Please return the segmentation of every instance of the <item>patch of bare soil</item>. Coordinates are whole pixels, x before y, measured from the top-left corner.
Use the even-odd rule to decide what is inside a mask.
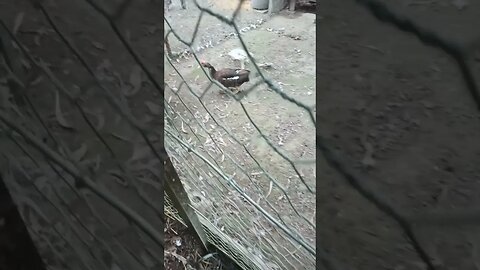
[[[289,228],[298,232],[313,246],[315,241],[315,228],[311,224],[315,217],[315,195],[309,191],[315,189],[315,155],[314,126],[306,110],[285,99],[263,82],[239,102],[225,94],[215,85],[210,87],[210,81],[197,61],[190,55],[184,54],[170,63],[165,59],[166,101],[179,116],[174,124],[185,141],[193,139],[203,155],[214,155],[225,175],[235,175],[235,181],[249,197],[259,201],[259,205],[276,217],[278,212]],[[274,83],[281,92],[311,108],[315,106],[315,15],[307,13],[283,11],[272,16],[252,10],[250,1],[245,1],[235,21],[245,45],[254,58],[245,63],[245,68],[251,70],[251,81],[242,85],[241,89],[245,90],[261,81],[253,61],[259,66],[263,75]],[[236,31],[210,14],[203,14],[194,44],[192,48],[199,60],[206,60],[217,69],[242,67],[228,55],[230,51],[241,47],[238,36],[232,34]],[[277,250],[291,251],[298,249],[289,240],[280,235],[279,231],[271,230],[271,225],[263,214],[254,209],[253,215],[246,215],[243,219],[248,226],[228,228],[235,232],[243,232],[248,236],[240,240],[244,246],[251,249],[254,255],[265,256],[267,262],[276,255],[279,261],[284,260]],[[172,8],[165,16],[171,27],[184,39],[190,40],[201,14],[199,10],[192,7],[186,10]],[[287,269],[314,269],[314,257],[300,248],[285,264]],[[220,203],[218,208],[229,209],[228,200],[235,198],[240,208],[249,207],[249,203],[243,200],[233,188],[227,199],[226,192],[211,192],[209,200]],[[235,9],[235,1],[212,1],[201,3],[224,16],[229,17]],[[171,34],[169,40],[173,54],[180,52],[185,47]],[[196,189],[199,180],[185,173],[183,180]],[[262,235],[275,242],[278,247],[258,247],[270,242],[257,240]],[[218,212],[204,207],[203,213],[214,221]],[[215,181],[205,173],[201,185],[209,185]],[[215,152],[212,141],[216,141],[223,151]],[[202,162],[200,174],[211,169]],[[212,134],[212,140],[194,139],[203,137]],[[184,120],[193,129],[182,128]],[[258,221],[263,228],[252,226]],[[204,97],[199,99],[191,93]],[[273,148],[284,154],[277,154]],[[270,178],[277,180],[274,185]],[[298,172],[292,167],[294,162]],[[204,132],[203,126],[209,130]]]

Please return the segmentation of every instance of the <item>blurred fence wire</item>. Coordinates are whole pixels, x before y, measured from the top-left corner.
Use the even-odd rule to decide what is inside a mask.
[[[431,258],[423,247],[415,234],[413,225],[452,225],[478,223],[480,215],[478,209],[452,213],[444,212],[425,213],[417,215],[407,214],[393,206],[387,199],[373,191],[354,171],[341,161],[342,159],[333,152],[327,145],[324,138],[321,135],[321,126],[317,132],[316,141],[317,149],[321,152],[328,164],[339,172],[347,181],[350,185],[380,210],[397,222],[408,238],[420,258],[425,264],[429,270],[434,270],[436,268]],[[457,63],[461,73],[465,81],[467,89],[475,104],[480,111],[480,94],[475,79],[471,70],[467,63],[470,52],[470,46],[463,46],[447,40],[435,33],[418,25],[409,19],[394,12],[383,3],[379,1],[371,0],[355,0],[358,4],[363,6],[376,18],[380,21],[394,26],[399,30],[412,34],[427,45],[440,49],[453,58]],[[330,259],[324,265],[326,269],[341,269],[337,266],[333,266]]]
[[[2,97],[0,108],[1,158],[0,169],[2,176],[16,203],[38,250],[48,269],[163,269],[163,252],[164,242],[163,231],[157,228],[164,228],[162,165],[167,157],[162,143],[163,129],[155,130],[164,119],[137,119],[144,114],[133,107],[131,102],[141,102],[146,98],[157,104],[163,113],[163,89],[158,79],[145,65],[118,28],[117,21],[133,1],[125,1],[116,11],[108,12],[93,1],[86,0],[80,4],[101,21],[98,28],[107,32],[130,57],[131,66],[135,66],[146,76],[150,86],[142,97],[131,97],[127,100],[121,91],[121,77],[112,66],[95,67],[85,54],[84,47],[77,44],[78,40],[68,34],[61,16],[53,16],[54,9],[40,1],[30,1],[35,8],[36,16],[26,16],[20,11],[11,29],[2,18],[0,22]],[[43,46],[36,46],[19,38],[22,22],[38,16],[35,26],[40,21],[55,37],[51,47],[69,52],[64,57],[74,63],[71,72],[59,72],[58,54],[45,55],[40,52]],[[64,10],[80,3],[76,1],[63,6]],[[102,21],[107,22],[106,29],[102,29]],[[14,95],[14,102],[10,101],[9,95]],[[77,26],[78,21],[68,17]]]
[[[188,29],[193,34],[186,38],[181,28],[165,16],[165,55],[166,77],[168,68],[176,79],[165,83],[165,147],[177,170],[204,228],[209,242],[227,254],[243,269],[315,269],[316,254],[315,241],[315,180],[306,178],[301,172],[298,162],[273,142],[245,104],[245,98],[254,91],[262,88],[269,89],[280,96],[284,102],[292,103],[302,110],[310,123],[312,138],[315,126],[314,106],[309,106],[290,96],[264,74],[244,41],[243,32],[237,24],[244,1],[239,1],[231,17],[227,17],[208,7],[204,7],[197,1],[193,2],[199,14],[193,29]],[[186,55],[195,61],[195,65],[200,65],[199,52],[193,44],[199,39],[199,28],[206,16],[212,16],[219,22],[232,28],[235,36],[251,62],[252,69],[258,74],[259,80],[235,96],[203,71],[204,78],[210,82],[204,89],[198,89],[198,85],[193,84],[188,70],[181,69],[178,55],[172,50],[186,47]],[[286,175],[280,176],[276,173],[277,166],[260,157],[250,145],[240,135],[235,123],[241,121],[236,117],[229,114],[222,104],[212,109],[209,93],[219,88],[238,105],[240,113],[246,117],[249,126],[253,127],[250,135],[257,133],[266,144],[270,154],[279,156],[296,176],[290,183],[285,182]],[[301,187],[306,198],[292,197],[291,186]],[[166,214],[179,220],[179,216],[166,210]],[[303,209],[299,209],[300,200],[307,201]],[[166,199],[165,209],[173,209]],[[315,163],[314,158],[309,163],[314,170]],[[178,48],[173,47],[174,41],[178,44]]]

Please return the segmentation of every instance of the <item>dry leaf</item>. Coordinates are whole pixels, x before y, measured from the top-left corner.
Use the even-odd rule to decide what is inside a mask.
[[[279,147],[280,146],[284,145],[284,143],[282,139],[282,137],[278,136],[277,136],[279,140],[278,143]]]
[[[101,130],[105,125],[105,116],[102,114],[97,114],[98,123],[97,124],[96,128],[97,130]]]
[[[124,173],[119,170],[116,170],[115,169],[108,171],[108,174],[112,175],[115,179],[116,182],[123,186],[128,186],[128,184],[127,180],[124,179]]]
[[[145,104],[151,113],[155,115],[160,115],[162,113],[162,109],[160,105],[156,104],[155,103],[150,101],[146,101]]]
[[[23,12],[19,12],[21,13],[18,13],[16,17],[14,22],[13,33],[14,35],[17,34],[18,31],[23,22],[24,17],[25,13]]]
[[[105,51],[105,49],[104,45],[99,42],[95,41],[92,41],[91,44],[96,48],[100,50]]]
[[[187,134],[189,133],[185,130],[183,120],[181,123],[181,127],[182,133],[183,131],[186,135]]]
[[[77,150],[73,151],[72,156],[72,157],[75,161],[80,162],[86,154],[88,150],[87,144],[86,143],[82,143],[82,145]]]
[[[132,162],[147,157],[147,155],[149,155],[151,150],[148,146],[134,145],[134,147],[132,155],[128,162]]]
[[[109,59],[103,59],[101,63],[98,65],[96,69],[99,70],[108,70],[112,68],[112,64]]]
[[[31,70],[32,66],[30,64],[26,59],[22,58],[21,57],[20,61],[23,67],[28,70]]]
[[[130,96],[134,95],[141,89],[143,80],[142,79],[142,70],[140,66],[136,65],[132,68],[132,70],[130,74],[129,81],[130,85],[134,88],[131,91],[128,95]]]
[[[43,75],[41,75],[39,76],[30,83],[30,86],[35,86],[39,84],[39,83],[43,81]]]
[[[175,252],[165,251],[165,255],[170,255],[174,257],[179,260],[179,261],[183,263],[181,264],[187,265],[188,262],[187,261],[184,257],[180,255]]]
[[[362,164],[366,167],[374,167],[376,163],[375,159],[373,158],[374,150],[374,149],[371,143],[367,142],[365,142],[364,146],[366,151],[365,152],[364,158],[362,160]]]
[[[111,134],[110,132],[111,137],[112,135],[113,137],[126,142],[130,142],[130,139],[124,136],[116,134],[112,132]]]
[[[56,92],[56,99],[55,112],[56,118],[59,124],[63,127],[69,129],[73,129],[73,128],[67,121],[64,117],[60,107],[60,98],[58,90]]]
[[[34,41],[35,45],[40,46],[41,46],[41,37],[40,35],[36,35],[34,38]]]

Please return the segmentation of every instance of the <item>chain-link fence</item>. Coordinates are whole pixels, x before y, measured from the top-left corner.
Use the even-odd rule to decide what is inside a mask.
[[[313,106],[307,106],[285,94],[283,90],[265,77],[259,67],[253,62],[261,81],[236,98],[250,123],[248,133],[255,129],[273,155],[267,157],[272,160],[284,160],[287,166],[270,168],[240,139],[207,108],[208,116],[199,121],[197,111],[188,111],[193,118],[183,121],[179,109],[169,106],[174,97],[188,109],[195,108],[179,91],[172,91],[176,96],[165,99],[159,76],[154,76],[152,55],[146,56],[133,46],[139,35],[156,33],[157,26],[151,25],[145,29],[125,29],[134,10],[142,9],[142,19],[157,18],[161,9],[151,8],[152,3],[125,1],[112,6],[87,0],[65,3],[27,1],[2,14],[2,106],[0,114],[2,125],[2,175],[12,195],[48,269],[162,269],[163,232],[157,228],[164,228],[162,189],[163,162],[166,158],[161,145],[163,134],[163,100],[168,105],[166,119],[170,124],[165,130],[172,159],[184,180],[210,241],[247,269],[310,269],[315,268],[314,177],[307,178],[299,167],[305,165],[314,168],[314,160],[295,160],[274,144],[255,122],[242,102],[246,95],[262,85],[276,95],[302,109],[313,130],[314,126]],[[233,22],[239,14],[239,7],[231,20],[197,5],[203,15],[208,14],[233,27],[237,35],[244,31]],[[203,147],[184,135],[188,128]],[[206,118],[210,118],[222,132],[212,132],[212,126]],[[169,214],[176,212],[167,204],[165,211]],[[241,177],[231,174],[233,168],[242,173]],[[291,190],[297,191],[296,201],[292,200]],[[243,154],[251,160],[238,160]],[[204,133],[194,133],[195,129],[202,129]],[[211,138],[206,144],[201,138]],[[226,139],[231,143],[226,151]],[[296,177],[286,174],[289,169]],[[211,83],[204,94],[213,88]],[[225,111],[221,118],[228,117]]]
[[[282,65],[275,55],[270,64],[261,62],[270,57],[267,52],[261,56],[262,47],[268,45],[260,40],[259,35],[265,35],[267,31],[274,32],[276,26],[256,17],[249,18],[244,12],[246,1],[230,3],[234,7],[222,9],[222,1],[213,2],[211,6],[201,1],[194,1],[193,5],[187,5],[189,14],[194,14],[189,22],[179,20],[188,13],[181,13],[175,18],[164,17],[166,42],[165,67],[165,146],[177,170],[205,230],[209,242],[227,254],[244,269],[315,269],[315,165],[314,132],[315,128],[314,103],[308,103],[296,97],[309,82],[314,88],[314,46],[310,47],[304,68],[311,69],[312,76],[294,86],[281,76],[282,83],[276,80],[280,77],[272,69]],[[233,50],[245,52],[246,69],[251,71],[250,82],[241,85],[242,90],[236,95],[211,78],[209,69],[201,68],[200,61],[205,60],[218,67],[241,68],[239,64],[226,55]],[[301,72],[301,67],[287,62],[282,68],[289,75]],[[285,46],[285,51],[296,45],[295,37],[289,38],[282,36],[274,40],[291,40],[278,46]],[[227,39],[215,40],[215,33],[225,29]],[[309,28],[313,33],[309,32],[310,38],[314,40],[313,16]],[[179,220],[179,216],[166,210],[166,214]],[[304,29],[303,37],[309,37]],[[278,106],[272,107],[272,99]],[[303,148],[309,153],[297,151]],[[296,114],[294,119],[287,114]],[[166,203],[166,209],[173,208]]]
[[[163,148],[163,89],[161,85],[163,69],[153,71],[154,63],[146,61],[133,40],[144,32],[137,17],[132,17],[136,10],[141,12],[143,21],[157,22],[163,8],[159,4],[127,1],[115,6],[87,0],[63,2],[23,1],[2,3],[0,24],[2,96],[0,108],[1,156],[1,174],[48,269],[163,269],[163,230],[164,226],[162,164],[166,157]],[[146,100],[158,105],[158,111],[148,112],[138,105]],[[125,18],[128,22],[129,33],[125,34]],[[159,43],[161,38],[158,34],[154,39]]]

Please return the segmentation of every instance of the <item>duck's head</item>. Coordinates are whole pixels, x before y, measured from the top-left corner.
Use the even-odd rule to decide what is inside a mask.
[[[202,66],[206,68],[212,68],[212,65],[209,63],[205,61],[200,61],[201,66]]]

